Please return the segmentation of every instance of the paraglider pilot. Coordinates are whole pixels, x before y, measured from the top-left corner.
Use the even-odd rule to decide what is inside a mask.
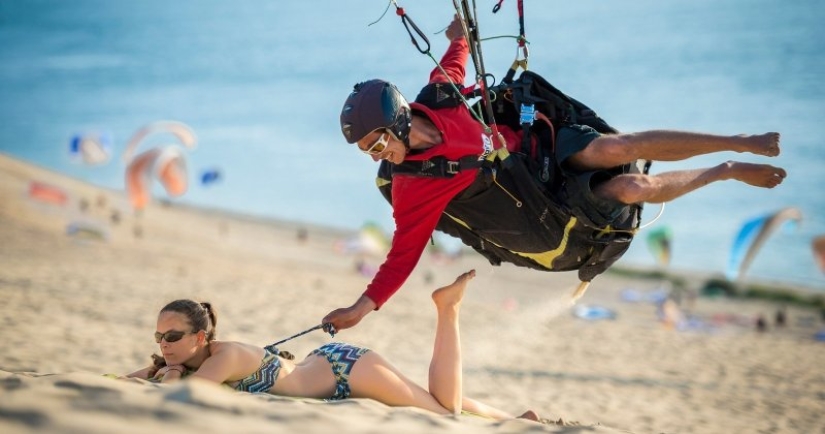
[[[728,161],[712,167],[648,175],[639,173],[614,175],[611,169],[641,159],[657,161],[680,161],[697,155],[728,151],[774,157],[780,154],[779,133],[727,136],[664,130],[617,134],[601,134],[586,125],[567,124],[558,126],[555,136],[555,158],[564,179],[575,180],[580,189],[577,202],[565,205],[578,208],[595,219],[627,204],[667,202],[716,181],[735,180],[759,188],[772,188],[780,184],[786,176],[785,170],[770,165]],[[423,161],[441,157],[458,162],[482,159],[504,145],[511,152],[519,150],[522,133],[500,125],[500,137],[490,137],[464,104],[442,108],[434,108],[418,103],[409,104],[394,84],[378,79],[373,79],[356,85],[346,100],[340,118],[342,131],[347,141],[376,161],[386,160],[396,165],[409,161]],[[414,269],[442,215],[450,202],[471,185],[481,171],[475,167],[468,170],[458,170],[450,177],[394,176],[392,182],[392,201],[395,229],[392,246],[383,264],[363,294],[352,305],[331,311],[321,320],[340,330],[355,326],[369,313],[380,308],[404,283]],[[464,82],[468,48],[459,19],[455,18],[444,32],[451,43],[440,63],[451,81],[460,85]],[[429,83],[446,83],[447,79],[438,67],[430,73]]]

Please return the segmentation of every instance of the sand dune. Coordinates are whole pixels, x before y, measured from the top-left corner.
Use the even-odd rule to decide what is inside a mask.
[[[825,432],[825,378],[822,374],[825,344],[812,338],[823,325],[816,311],[788,306],[786,327],[772,323],[778,305],[708,298],[685,299],[681,306],[691,310],[696,321],[679,329],[659,322],[653,303],[621,301],[620,293],[629,288],[650,294],[659,283],[607,274],[599,277],[579,304],[606,307],[617,314],[614,320],[584,320],[573,315],[568,301],[576,282],[575,273],[548,274],[506,266],[493,268],[475,254],[444,264],[427,255],[408,283],[383,309],[335,338],[376,349],[421,384],[425,384],[435,324],[429,293],[469,268],[478,269],[461,312],[466,394],[516,414],[531,407],[553,424],[522,421],[493,422],[475,416],[445,417],[414,409],[388,407],[368,399],[333,403],[240,393],[193,381],[166,386],[107,378],[103,373],[123,374],[145,365],[156,346],[152,338],[157,310],[170,300],[183,297],[211,301],[220,312],[219,338],[265,345],[315,325],[328,310],[352,302],[369,280],[355,271],[354,257],[334,252],[333,243],[348,235],[347,231],[264,220],[154,201],[139,217],[132,213],[122,192],[103,189],[0,155],[0,399],[0,432],[142,432],[167,430],[177,432],[392,432],[396,433],[611,432],[662,433]],[[300,357],[331,338],[315,331],[282,346]],[[32,180],[62,191],[64,202],[31,195]],[[768,318],[768,331],[759,334],[753,324],[758,314]],[[301,228],[307,231],[306,241],[296,236]]]

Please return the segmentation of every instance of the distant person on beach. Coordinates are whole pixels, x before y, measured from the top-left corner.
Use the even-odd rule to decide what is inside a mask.
[[[783,306],[778,309],[777,310],[775,316],[775,325],[778,327],[783,327],[785,326],[787,321],[786,319],[787,315],[785,306]]]
[[[465,104],[443,106],[444,101],[456,97],[452,83],[463,86],[469,47],[457,16],[445,30],[450,46],[416,101],[410,104],[394,85],[378,78],[357,84],[346,100],[339,119],[345,139],[374,160],[391,163],[391,200],[395,229],[391,249],[375,277],[354,304],[330,311],[322,320],[340,330],[355,326],[369,313],[382,307],[410,276],[436,228],[458,237],[495,264],[506,262],[547,271],[578,270],[583,284],[612,264],[627,248],[634,228],[617,231],[616,219],[638,204],[668,202],[716,181],[734,180],[759,188],[774,188],[787,177],[784,169],[769,165],[730,161],[712,167],[655,174],[634,173],[629,167],[639,161],[678,161],[700,155],[726,151],[774,157],[780,154],[779,133],[726,136],[665,130],[630,133],[600,133],[590,126],[560,122],[549,130],[551,171],[556,175],[540,187],[551,191],[541,199],[558,205],[538,209],[528,228],[516,218],[499,217],[502,208],[518,207],[511,215],[517,217],[534,211],[525,200],[498,184],[516,155],[523,150],[523,130],[498,124],[500,136],[492,137]],[[456,216],[452,209],[465,211],[479,223],[471,227],[463,215]],[[571,213],[563,219],[544,218],[556,209]],[[502,198],[501,203],[488,199],[493,193]],[[493,164],[493,177],[483,164]],[[442,173],[431,173],[433,167],[443,167]],[[538,244],[542,236],[553,242]],[[511,160],[490,160],[494,155]]]
[[[756,320],[756,330],[759,332],[763,332],[767,331],[767,322],[764,315],[763,314],[759,314]]]
[[[459,328],[459,311],[466,285],[475,275],[475,270],[460,275],[452,284],[438,289],[431,294],[437,310],[436,336],[429,372],[429,391],[414,383],[376,352],[358,346],[342,343],[329,343],[313,351],[303,360],[296,363],[292,355],[272,346],[260,347],[245,343],[216,340],[216,313],[210,304],[186,300],[172,301],[159,312],[155,336],[163,356],[153,355],[153,365],[125,376],[167,383],[177,381],[183,377],[200,379],[225,384],[239,391],[268,393],[276,395],[333,400],[351,398],[370,398],[390,406],[416,407],[442,414],[458,413],[462,410],[475,414],[496,419],[508,419],[516,416],[462,396],[462,369]],[[518,417],[538,421],[536,413],[528,411]]]

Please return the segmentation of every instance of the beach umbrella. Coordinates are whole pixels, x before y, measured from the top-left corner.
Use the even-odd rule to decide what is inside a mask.
[[[734,240],[730,253],[726,276],[730,281],[734,281],[744,276],[753,260],[767,239],[779,228],[794,226],[800,222],[802,218],[801,210],[794,207],[787,207],[778,211],[747,220],[741,227]]]

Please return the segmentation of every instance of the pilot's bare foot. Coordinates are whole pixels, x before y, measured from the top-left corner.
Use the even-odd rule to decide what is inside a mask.
[[[769,165],[748,163],[732,161],[727,161],[724,165],[728,174],[728,178],[737,180],[758,187],[769,188],[773,188],[780,184],[785,178],[788,175],[784,169]]]
[[[764,134],[758,135],[745,136],[748,145],[747,147],[747,151],[758,155],[762,155],[770,157],[774,157],[780,155],[780,134],[775,132],[769,132]]]

